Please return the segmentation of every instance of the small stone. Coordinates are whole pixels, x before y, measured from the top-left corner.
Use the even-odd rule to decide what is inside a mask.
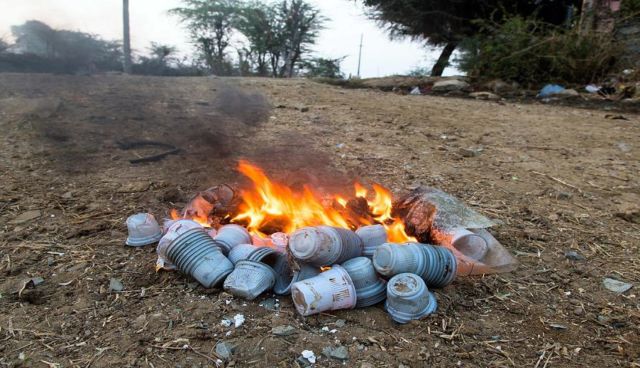
[[[460,148],[458,153],[464,157],[475,157],[479,155],[482,151],[482,149],[476,148]]]
[[[357,142],[362,142],[365,140],[361,137],[358,137],[354,140]]]
[[[501,97],[499,95],[489,92],[484,91],[482,92],[474,92],[469,94],[470,97],[481,100],[499,100]]]
[[[613,292],[621,294],[627,291],[633,287],[633,285],[629,283],[624,282],[610,278],[604,278],[603,281],[604,287]]]
[[[363,362],[360,366],[359,368],[374,368],[376,367],[372,364],[367,362]]]
[[[331,358],[339,360],[348,360],[348,351],[346,347],[342,346],[337,346],[339,347],[325,347],[323,350],[323,355],[328,356],[326,357]]]
[[[70,191],[63,193],[61,197],[64,199],[71,199],[73,196],[72,192]]]
[[[443,92],[460,91],[469,87],[469,85],[467,82],[456,79],[449,79],[447,80],[442,80],[435,82],[432,88],[432,92]]]
[[[139,316],[133,321],[133,327],[137,330],[139,330],[143,328],[146,323],[146,316],[147,315],[143,314]]]
[[[23,213],[12,219],[7,223],[12,224],[22,224],[30,221],[40,217],[42,216],[42,214],[40,210],[31,210]]]
[[[580,316],[584,314],[584,309],[580,306],[576,307],[575,307],[573,312],[575,316]]]
[[[316,357],[313,351],[307,350],[303,350],[301,354],[303,356],[301,357],[305,359],[310,363],[315,364],[316,360]]]
[[[229,360],[233,354],[234,348],[233,346],[225,342],[220,342],[215,346],[215,350],[217,354],[226,360]]]
[[[268,310],[274,311],[277,310],[276,305],[278,304],[276,300],[273,298],[268,298],[260,302],[259,306],[260,306]]]
[[[570,260],[575,261],[584,261],[586,258],[582,255],[575,251],[571,250],[572,251],[566,251],[565,253],[565,257]]]
[[[562,324],[556,323],[551,323],[550,326],[551,327],[554,329],[559,330],[566,330],[567,328],[567,326]]]
[[[121,186],[117,191],[119,193],[130,193],[143,192],[148,190],[150,186],[150,182],[129,182],[131,183],[126,183]]]
[[[273,335],[280,336],[289,336],[295,333],[296,333],[296,328],[292,326],[288,325],[283,325],[279,326],[273,327],[271,331]]]
[[[55,261],[53,257],[48,257],[47,260],[47,265],[50,267],[54,265],[55,263]]]
[[[567,200],[571,198],[572,196],[572,194],[568,192],[564,192],[562,191],[557,193],[556,198],[560,200]]]
[[[347,322],[343,319],[338,319],[337,321],[336,319],[335,326],[339,328],[345,327],[346,323]]]
[[[112,291],[119,292],[123,290],[124,288],[123,284],[120,280],[115,278],[111,278],[110,281],[109,286],[109,290]]]
[[[40,277],[34,277],[29,280],[29,284],[30,283],[35,287],[43,283],[44,283],[44,278]]]

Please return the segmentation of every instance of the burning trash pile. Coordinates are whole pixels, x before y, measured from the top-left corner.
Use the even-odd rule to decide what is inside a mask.
[[[356,184],[352,198],[335,195],[321,195],[308,186],[298,191],[269,179],[261,169],[241,160],[238,170],[253,182],[252,189],[237,191],[229,185],[216,186],[195,196],[180,214],[174,210],[161,228],[151,214],[135,214],[127,220],[129,231],[128,245],[139,246],[158,242],[156,269],[177,270],[193,278],[206,288],[222,286],[229,293],[251,301],[269,290],[278,295],[290,295],[299,314],[307,316],[331,310],[368,307],[385,301],[385,308],[394,321],[404,323],[427,316],[437,310],[437,301],[430,289],[447,287],[458,276],[511,271],[517,262],[485,228],[495,225],[492,221],[472,210],[450,195],[434,188],[419,187],[395,201],[390,191],[379,185],[373,185],[372,196],[364,186]]]

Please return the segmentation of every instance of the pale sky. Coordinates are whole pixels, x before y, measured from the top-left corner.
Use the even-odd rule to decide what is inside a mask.
[[[322,14],[329,19],[326,23],[314,48],[314,55],[334,58],[347,56],[341,67],[346,74],[356,74],[360,35],[364,33],[361,73],[362,77],[373,77],[405,73],[419,66],[426,66],[429,70],[439,54],[420,43],[407,40],[390,40],[386,33],[364,15],[364,9],[352,0],[306,0],[321,10]],[[106,39],[121,39],[121,0],[0,0],[0,37],[7,39],[11,37],[10,27],[33,19],[42,21],[53,27],[81,31],[99,35]],[[186,32],[176,17],[167,15],[167,10],[181,5],[181,0],[130,0],[130,15],[132,46],[137,52],[145,53],[151,41],[177,46],[182,53],[190,53],[192,49]],[[457,70],[448,67],[444,74],[455,74]]]

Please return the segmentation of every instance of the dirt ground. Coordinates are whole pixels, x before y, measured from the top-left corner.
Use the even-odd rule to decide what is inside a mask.
[[[297,360],[303,350],[312,350],[319,358],[315,366],[386,367],[640,367],[640,302],[637,294],[640,283],[640,183],[640,115],[625,113],[626,120],[606,119],[607,111],[438,97],[404,96],[370,90],[347,90],[303,80],[126,77],[117,75],[69,76],[3,74],[0,83],[0,366],[67,367],[191,367],[214,366],[216,344],[223,341],[236,347],[227,366],[284,367],[302,365]],[[275,309],[258,305],[273,302],[269,294],[249,303],[217,290],[206,290],[179,273],[154,272],[155,247],[125,248],[125,217],[139,211],[150,211],[162,219],[170,208],[180,208],[195,192],[220,183],[240,181],[234,162],[243,156],[259,163],[271,174],[294,185],[307,181],[336,188],[346,177],[385,184],[398,194],[422,182],[452,193],[482,213],[503,223],[491,231],[522,263],[514,273],[461,278],[437,293],[438,314],[406,325],[393,324],[380,305],[364,309],[340,311],[304,318],[297,314],[289,297],[278,298]],[[180,147],[182,152],[153,163],[132,164],[127,160],[156,152],[157,148],[122,150],[117,142],[143,139],[159,141]],[[634,284],[634,288],[620,295],[603,287],[604,276]],[[346,346],[349,358],[344,362],[321,355],[324,347]],[[220,321],[242,313],[247,320],[240,328],[226,327]],[[272,327],[291,324],[296,332],[288,337],[273,336]],[[112,277],[125,285],[121,293],[108,290]],[[38,276],[45,280],[35,286],[27,281]],[[580,259],[564,255],[574,250]]]

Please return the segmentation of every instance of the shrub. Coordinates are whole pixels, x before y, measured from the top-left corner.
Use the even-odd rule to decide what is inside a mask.
[[[464,51],[458,61],[461,69],[467,72],[469,76],[481,79],[493,79],[498,78],[536,86],[552,82],[563,83],[588,83],[598,80],[611,72],[622,53],[622,47],[615,42],[612,34],[594,33],[580,34],[577,29],[564,29],[534,20],[520,17],[511,17],[501,24],[483,24],[484,35],[469,39],[461,46]]]

